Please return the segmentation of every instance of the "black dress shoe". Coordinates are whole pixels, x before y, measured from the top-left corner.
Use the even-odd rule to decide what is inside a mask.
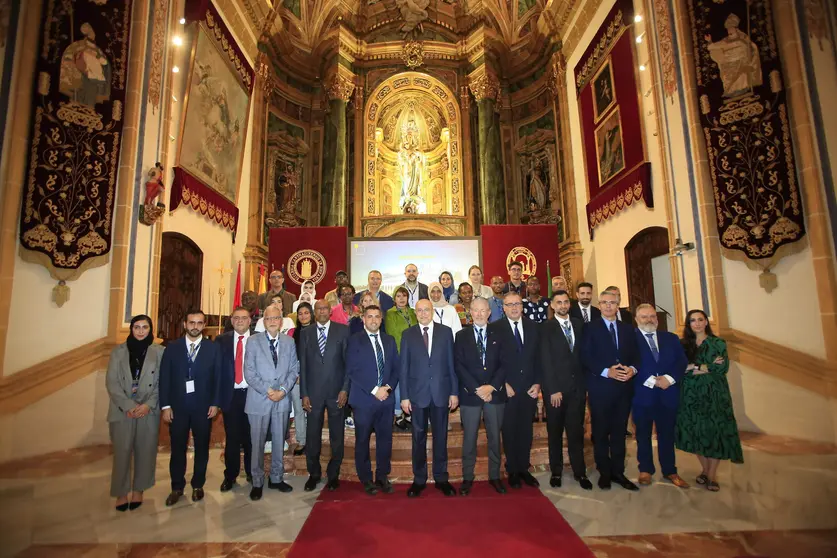
[[[459,490],[460,495],[465,496],[469,495],[473,485],[473,481],[469,480],[466,480],[462,482],[462,483]]]
[[[600,476],[598,481],[598,485],[600,489],[605,490],[610,490],[611,488],[611,481],[610,477],[602,476]]]
[[[334,491],[338,489],[340,484],[339,479],[337,478],[332,478],[334,479],[329,479],[326,485],[326,488],[330,491]]]
[[[511,488],[520,489],[522,486],[520,475],[515,473],[509,474],[508,481]]]
[[[166,499],[165,504],[168,507],[175,505],[183,495],[183,490],[173,490]]]
[[[142,506],[143,502],[141,501],[137,502],[131,502],[129,505],[129,510],[131,510],[132,511],[137,509]]]
[[[114,506],[117,511],[124,512],[128,510],[130,506],[130,503],[126,502],[126,503]]]
[[[504,485],[501,480],[497,479],[491,479],[488,484],[493,487],[498,494],[505,494],[507,491]]]
[[[526,471],[520,475],[520,476],[525,484],[531,487],[539,487],[539,482],[530,472]]]
[[[577,476],[575,478],[583,490],[592,490],[593,486],[591,482],[588,477],[584,476]]]
[[[445,496],[456,496],[456,490],[449,482],[445,481],[446,482],[436,483],[435,484],[436,489],[441,491]]]
[[[304,455],[305,451],[305,445],[301,445],[303,446],[297,446],[297,448],[293,451],[293,455],[295,456],[299,456]]]
[[[405,431],[409,430],[410,426],[411,426],[407,419],[402,416],[401,418],[395,420],[395,426],[400,430]]]
[[[550,479],[550,486],[556,488],[560,488],[562,485],[562,477],[560,476],[551,476]]]
[[[246,477],[246,481],[252,485],[253,479],[251,474],[247,474]]]
[[[364,486],[364,491],[368,494],[372,496],[376,495],[378,491],[374,483],[370,481],[365,483],[364,482],[363,488]]]
[[[376,480],[375,484],[380,491],[387,494],[391,494],[394,493],[394,488],[391,482],[385,477]]]
[[[263,491],[263,487],[253,487],[251,490],[250,495],[250,499],[253,501],[257,501],[261,499]]]
[[[226,492],[230,491],[233,487],[235,483],[235,480],[225,479],[222,483],[220,487],[220,491],[222,492]]]
[[[623,475],[618,476],[614,476],[612,481],[621,486],[625,489],[631,491],[639,491],[639,487]]]
[[[201,488],[193,488],[191,498],[193,502],[197,502],[202,500],[204,497],[204,490]]]
[[[423,490],[425,489],[426,485],[413,482],[407,492],[408,497],[416,497],[420,496]]]
[[[320,477],[309,476],[309,477],[304,486],[304,491],[309,492],[315,490],[317,485],[320,480]]]
[[[293,487],[283,481],[276,483],[269,481],[268,488],[277,490],[283,493],[288,493],[292,491]]]

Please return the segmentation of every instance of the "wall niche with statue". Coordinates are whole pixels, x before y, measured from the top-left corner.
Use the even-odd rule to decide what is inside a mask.
[[[266,148],[264,174],[264,243],[268,243],[269,229],[277,227],[296,227],[305,225],[306,174],[305,161],[310,149],[305,140],[306,133],[304,128],[288,122],[272,111],[268,115]]]

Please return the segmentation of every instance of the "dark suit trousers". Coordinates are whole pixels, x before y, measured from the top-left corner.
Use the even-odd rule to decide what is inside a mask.
[[[632,390],[622,390],[623,393],[590,395],[592,436],[594,441],[594,454],[596,466],[600,474],[608,478],[624,474],[626,449],[625,439],[629,415],[631,410]]]
[[[331,455],[327,468],[327,479],[338,479],[344,453],[344,435],[345,431],[344,408],[338,408],[336,398],[325,400],[311,398],[311,411],[307,416],[306,449],[307,470],[310,476],[318,478],[322,476],[320,460],[322,441],[322,432],[324,425],[324,416],[327,409],[329,435]]]
[[[367,407],[358,406],[353,407],[355,424],[355,462],[358,477],[361,483],[372,482],[372,473],[370,451],[370,441],[373,430],[376,436],[376,479],[382,479],[388,476],[391,470],[393,419],[394,408],[392,403],[380,405],[374,405]]]
[[[677,412],[677,408],[669,408],[662,405],[656,405],[647,407],[634,407],[633,416],[636,427],[637,454],[639,471],[653,475],[655,471],[652,446],[652,432],[655,425],[657,434],[657,452],[662,474],[667,475],[676,474],[674,437]]]
[[[433,440],[433,450],[432,466],[433,478],[436,483],[448,482],[447,453],[447,428],[449,416],[449,407],[437,407],[431,403],[430,407],[422,408],[412,407],[412,461],[414,477],[414,483],[421,485],[426,484],[428,479],[427,462],[427,431],[428,419],[432,428]]]
[[[501,433],[505,404],[483,404],[479,406],[460,406],[460,414],[463,431],[462,461],[463,479],[473,481],[475,477],[474,471],[477,458],[477,443],[481,416],[484,420],[488,447],[489,469],[489,480],[501,480]]]
[[[251,441],[249,420],[244,410],[247,393],[247,389],[234,389],[231,402],[229,408],[222,413],[224,423],[226,440],[224,453],[225,461],[224,478],[233,481],[239,476],[241,468],[241,453],[242,447],[244,452],[244,467],[246,475],[251,475]]]
[[[573,473],[576,477],[586,475],[586,467],[583,454],[585,405],[586,401],[585,392],[579,392],[574,390],[564,394],[561,405],[557,408],[551,405],[548,397],[544,393],[544,402],[546,409],[550,467],[552,476],[561,476],[563,469],[563,442],[564,433],[566,429],[568,451]]]
[[[506,459],[506,471],[510,474],[519,474],[529,471],[530,455],[533,437],[533,427],[532,418],[537,408],[537,400],[529,396],[524,390],[514,392],[514,396],[509,398],[505,405],[502,430],[503,438],[503,443]]]
[[[186,487],[185,477],[189,436],[191,430],[194,446],[194,468],[191,483],[192,488],[202,488],[205,482],[209,455],[209,449],[211,426],[211,420],[207,418],[208,409],[201,411],[191,411],[184,409],[173,410],[174,416],[170,426],[171,449],[170,464],[171,490],[182,490]]]

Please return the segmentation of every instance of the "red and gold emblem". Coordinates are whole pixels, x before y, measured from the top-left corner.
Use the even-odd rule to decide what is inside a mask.
[[[525,280],[536,273],[537,267],[536,259],[534,253],[526,247],[519,246],[512,248],[507,256],[506,267],[508,267],[514,261],[521,263],[523,267],[522,275],[522,279]]]
[[[322,254],[315,250],[307,249],[297,251],[291,255],[287,263],[287,272],[290,279],[295,283],[299,285],[308,280],[312,281],[316,284],[322,280],[326,272],[326,261]]]

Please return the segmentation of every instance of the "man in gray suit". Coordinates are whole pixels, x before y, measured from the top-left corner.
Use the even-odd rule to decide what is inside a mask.
[[[344,453],[344,409],[348,399],[349,381],[345,364],[345,351],[349,333],[348,326],[330,321],[331,308],[326,300],[318,300],[315,305],[315,327],[307,327],[302,330],[299,347],[300,373],[300,392],[303,408],[308,414],[308,427],[305,445],[308,471],[310,476],[304,487],[304,491],[314,491],[322,475],[320,460],[324,415],[327,409],[331,455],[327,468],[327,488],[333,491],[339,487],[339,475]]]
[[[265,333],[253,335],[248,339],[245,354],[245,378],[249,387],[246,400],[245,409],[250,425],[252,448],[252,461],[251,470],[253,482],[250,498],[255,501],[261,499],[264,480],[264,448],[269,426],[273,441],[284,440],[291,409],[289,393],[296,383],[299,373],[299,363],[293,338],[279,333],[283,318],[280,309],[270,306],[264,312]],[[285,493],[292,491],[292,487],[283,481],[284,467],[282,452],[277,452],[272,456],[268,487]]]

